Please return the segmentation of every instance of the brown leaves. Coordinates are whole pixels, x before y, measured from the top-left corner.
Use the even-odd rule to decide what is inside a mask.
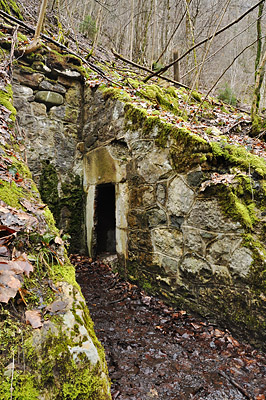
[[[28,261],[26,253],[12,260],[0,260],[0,302],[8,303],[9,299],[15,297],[18,291],[21,287],[23,282],[23,273],[27,276],[33,271],[33,265]]]
[[[37,310],[29,310],[25,312],[26,323],[29,324],[35,329],[42,327],[43,324],[41,320],[41,313]]]
[[[211,175],[211,179],[206,181],[201,184],[200,191],[203,191],[208,187],[212,185],[223,184],[225,185],[232,184],[235,177],[235,175],[233,174],[222,174],[214,173]]]

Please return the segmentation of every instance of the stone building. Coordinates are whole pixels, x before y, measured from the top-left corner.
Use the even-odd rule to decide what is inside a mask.
[[[19,132],[25,139],[25,149],[29,166],[43,196],[53,213],[59,226],[71,235],[71,251],[87,252],[92,258],[102,253],[117,254],[119,271],[131,280],[139,282],[147,291],[161,295],[169,302],[215,318],[231,327],[253,335],[255,341],[265,336],[265,287],[264,210],[264,181],[266,174],[266,165],[263,159],[249,154],[245,149],[230,148],[224,138],[216,139],[221,133],[215,126],[207,138],[184,126],[181,117],[179,125],[168,123],[157,113],[150,114],[146,111],[153,98],[131,103],[123,90],[103,88],[84,81],[76,60],[69,57],[66,62],[70,69],[60,68],[49,53],[44,55],[45,63],[27,61],[28,65],[18,65],[13,75],[14,104],[18,112]],[[185,94],[172,88],[167,91],[155,87],[156,97],[173,97],[173,103]],[[212,181],[213,173],[218,177],[216,182]]]

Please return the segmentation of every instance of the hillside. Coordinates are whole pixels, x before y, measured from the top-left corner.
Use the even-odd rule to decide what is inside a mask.
[[[2,397],[8,399],[13,386],[13,397],[25,399],[29,392],[33,398],[82,398],[109,399],[110,391],[103,349],[95,335],[92,323],[66,252],[87,253],[93,260],[103,253],[116,253],[115,269],[133,283],[137,283],[148,292],[161,297],[168,303],[212,318],[258,347],[265,347],[265,303],[266,299],[265,262],[266,258],[265,237],[266,152],[263,131],[255,138],[249,135],[251,126],[249,114],[203,93],[173,84],[161,77],[144,84],[141,71],[101,47],[91,56],[88,42],[79,35],[80,47],[65,33],[64,44],[51,37],[50,32],[42,36],[42,46],[28,54],[24,51],[32,40],[31,18],[19,23],[19,14],[9,18],[4,10],[1,14],[1,152],[0,188],[1,210],[1,315],[3,358],[0,365],[3,383],[0,390]],[[23,362],[19,355],[26,344],[26,351]],[[48,360],[45,355],[54,347]]]

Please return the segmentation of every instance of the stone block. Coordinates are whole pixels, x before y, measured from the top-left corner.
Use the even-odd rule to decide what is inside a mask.
[[[242,241],[242,239],[234,236],[222,236],[222,237],[218,239],[209,245],[207,249],[207,259],[210,263],[222,265],[226,265],[230,262],[232,254],[236,248],[236,247],[240,245]]]
[[[145,158],[141,158],[140,160],[137,160],[137,168],[138,172],[144,179],[148,183],[156,183],[159,179],[172,170],[172,168],[168,159],[168,154],[166,151],[158,149],[156,146],[151,151],[146,154]]]
[[[192,206],[194,199],[195,195],[193,191],[187,186],[181,177],[175,177],[170,184],[168,190],[168,197],[166,205],[170,213],[177,216],[183,216],[187,214]]]
[[[46,108],[45,104],[41,103],[33,102],[31,104],[33,114],[36,116],[46,116],[47,118]]]
[[[236,277],[245,278],[249,274],[252,263],[253,262],[252,253],[249,249],[243,247],[241,248],[236,249],[231,258],[230,265],[229,263],[229,268],[233,276]]]
[[[64,99],[62,95],[58,93],[50,91],[38,91],[35,96],[35,101],[43,103],[50,107],[55,106],[59,106],[64,103]]]
[[[33,89],[27,86],[19,85],[15,85],[15,83],[12,87],[13,92],[13,96],[15,97],[19,97],[26,98],[31,97],[33,94]]]
[[[182,234],[176,230],[172,230],[165,228],[156,228],[151,231],[151,237],[154,253],[158,253],[163,254],[170,257],[175,258],[176,262],[179,261],[183,253],[183,241]]]
[[[200,236],[199,231],[199,230],[187,226],[183,226],[182,228],[184,240],[184,244],[186,251],[195,252],[202,256],[205,254],[205,246],[203,241]]]
[[[38,89],[40,82],[44,79],[44,75],[40,73],[34,73],[30,74],[26,73],[20,74],[16,73],[15,76],[18,82],[22,85],[28,86],[29,87],[33,89]]]
[[[68,89],[65,95],[66,102],[69,106],[74,107],[80,107],[82,102],[81,95],[81,89],[80,85],[75,85],[75,86]]]
[[[147,214],[149,222],[149,227],[155,227],[159,225],[166,224],[167,220],[167,217],[165,211],[161,209],[152,209],[147,212]]]
[[[188,255],[183,261],[180,266],[180,270],[185,274],[194,275],[199,278],[199,276],[203,279],[207,276],[212,276],[213,272],[210,264],[208,263],[204,260],[200,258],[196,257],[192,255]]]
[[[218,201],[215,199],[202,199],[196,201],[188,218],[187,224],[191,226],[197,227],[204,230],[208,230],[216,232],[236,232],[240,233],[244,231],[243,230],[239,222],[234,222],[225,217],[220,208]]]

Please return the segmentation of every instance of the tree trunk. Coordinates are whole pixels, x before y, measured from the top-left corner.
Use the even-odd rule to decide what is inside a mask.
[[[257,25],[257,51],[255,63],[255,83],[253,95],[251,111],[252,129],[252,135],[256,135],[260,131],[262,123],[261,119],[259,115],[260,100],[261,94],[261,88],[264,77],[266,58],[266,50],[262,58],[261,57],[262,41],[261,37],[262,33],[261,28],[261,19],[265,2],[265,1],[259,5]]]
[[[174,80],[178,82],[180,82],[180,66],[178,62],[176,63],[175,63],[173,67],[174,67]],[[177,49],[173,52],[173,60],[178,59],[179,55],[179,53]],[[178,87],[178,85],[174,85],[177,87]]]

